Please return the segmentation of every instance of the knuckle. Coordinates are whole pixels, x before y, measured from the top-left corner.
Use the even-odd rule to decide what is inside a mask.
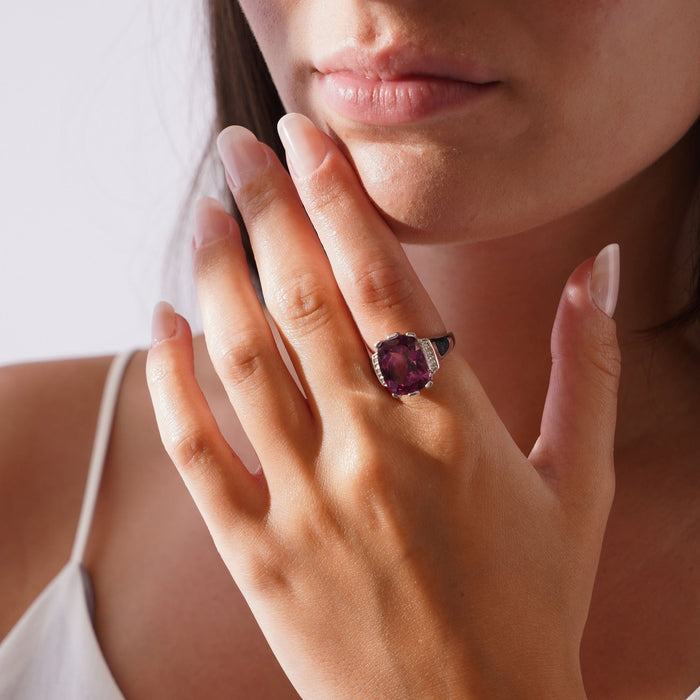
[[[378,446],[366,446],[355,456],[352,467],[344,473],[337,492],[338,501],[342,509],[348,509],[359,517],[366,528],[375,533],[383,541],[391,544],[390,551],[395,552],[398,560],[405,559],[407,555],[403,553],[407,529],[406,520],[411,517],[411,508],[404,485],[405,475],[403,480],[398,473],[398,465]]]
[[[291,588],[288,574],[284,566],[279,562],[272,558],[255,557],[253,560],[248,562],[248,568],[247,577],[249,582],[248,585],[260,595],[270,594],[273,595],[279,595],[280,591]]]
[[[552,355],[553,362],[562,361],[575,364],[593,384],[597,387],[616,392],[622,368],[622,362],[621,353],[614,329],[607,321],[581,328],[569,341],[560,345]]]
[[[270,300],[270,305],[274,307],[275,315],[280,322],[292,327],[303,327],[305,332],[311,332],[323,325],[330,319],[330,308],[328,303],[330,292],[314,272],[305,272],[297,275],[292,275],[288,283],[279,287]]]
[[[315,215],[322,219],[331,217],[335,218],[334,214],[339,208],[344,210],[347,197],[346,186],[343,181],[337,174],[337,164],[333,162],[333,158],[328,158],[324,164],[317,170],[309,180],[305,187],[310,195]]]
[[[348,458],[347,467],[343,474],[342,490],[352,502],[366,503],[368,498],[383,500],[392,490],[392,471],[383,448],[373,442],[368,442],[366,436],[354,439],[348,434],[348,446],[347,450]]]
[[[592,343],[587,348],[585,354],[585,360],[594,369],[594,382],[616,394],[622,366],[621,352],[615,336],[604,332],[594,334]]]
[[[263,177],[258,177],[239,189],[236,195],[236,203],[245,221],[248,226],[252,225],[268,213],[273,206],[279,201],[279,190],[270,184],[269,178]]]
[[[615,338],[604,337],[600,339],[596,365],[602,372],[616,382],[620,376],[621,372],[621,352],[618,344]]]
[[[266,354],[269,350],[264,338],[256,331],[238,331],[232,340],[228,342],[219,355],[216,364],[217,372],[221,380],[232,386],[239,386],[252,381],[258,376],[264,364]]]
[[[193,271],[196,284],[210,280],[214,283],[222,273],[229,274],[231,262],[243,253],[239,248],[233,245],[230,237],[225,237],[196,250],[193,257]]]
[[[209,472],[214,457],[208,436],[203,432],[198,430],[192,430],[181,436],[174,438],[168,448],[168,453],[175,464],[182,470],[191,474],[199,474]]]
[[[245,561],[246,579],[247,586],[258,594],[264,596],[268,595],[275,596],[290,592],[292,585],[291,557],[288,547],[284,547],[281,542],[277,542],[276,538],[260,537],[254,542],[255,546],[249,548]]]
[[[359,303],[366,306],[383,310],[388,310],[394,307],[406,304],[414,294],[414,290],[410,280],[405,277],[397,264],[387,261],[373,263],[355,274],[352,280],[352,285]]]
[[[376,450],[365,450],[359,457],[351,474],[351,482],[352,490],[358,495],[364,495],[369,493],[376,494],[380,494],[384,491],[383,486],[387,480],[387,473],[386,466],[382,455]]]

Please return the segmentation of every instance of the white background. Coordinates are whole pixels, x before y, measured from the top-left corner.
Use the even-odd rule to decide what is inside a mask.
[[[201,152],[207,141],[213,112],[202,0],[121,0],[101,3],[92,0],[5,2],[0,19],[0,287],[0,364],[45,358],[120,352],[128,347],[149,345],[151,307],[161,297],[177,302],[179,310],[192,314],[191,293],[184,282],[179,291],[164,286],[162,270],[169,240],[179,223],[179,211]],[[189,266],[189,243],[179,253],[185,269]]]

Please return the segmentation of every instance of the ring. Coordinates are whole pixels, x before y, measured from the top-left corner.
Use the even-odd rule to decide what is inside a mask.
[[[436,338],[418,338],[416,333],[408,332],[404,334],[394,333],[382,341],[375,343],[375,351],[372,355],[372,363],[379,382],[390,391],[395,398],[418,395],[422,389],[431,387],[433,383],[433,376],[440,366],[439,360],[447,355],[455,346],[455,339],[452,333]]]

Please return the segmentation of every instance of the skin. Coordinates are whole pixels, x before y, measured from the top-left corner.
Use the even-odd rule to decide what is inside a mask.
[[[590,1],[571,4],[535,0],[467,3],[443,0],[428,7],[418,2],[356,4],[344,2],[243,2],[242,6],[259,43],[287,110],[305,113],[319,126],[336,134],[348,152],[371,198],[390,221],[400,239],[408,242],[487,241],[543,227],[601,198],[655,161],[680,139],[697,117],[700,100],[700,78],[693,69],[700,59],[696,38],[700,11],[692,0],[660,3],[648,0],[639,3]],[[331,111],[315,87],[314,63],[340,46],[357,45],[378,48],[392,44],[415,45],[426,51],[476,61],[504,84],[485,108],[438,115],[426,123],[387,128],[357,124]]]
[[[439,686],[443,695],[583,695],[579,652],[610,501],[618,368],[614,326],[582,296],[591,260],[570,275],[551,331],[556,291],[578,259],[612,238],[631,251],[628,259],[656,261],[651,277],[632,266],[624,285],[632,301],[621,318],[626,335],[634,322],[674,308],[681,287],[669,272],[685,242],[684,217],[696,178],[687,142],[679,142],[698,116],[700,84],[682,68],[697,63],[698,10],[685,3],[664,8],[590,4],[572,13],[545,6],[467,13],[463,4],[445,4],[438,29],[459,27],[459,40],[439,34],[448,45],[471,44],[465,25],[479,38],[498,25],[502,46],[474,44],[480,59],[500,75],[504,86],[480,112],[440,114],[433,123],[384,130],[349,124],[326,110],[313,90],[312,54],[338,42],[329,26],[370,45],[398,37],[431,47],[439,33],[417,7],[377,7],[359,17],[347,6],[243,3],[287,108],[303,111],[335,136],[360,177],[360,183],[330,140],[312,170],[302,172],[287,146],[296,193],[272,155],[238,130],[222,135],[220,145],[231,188],[249,228],[270,310],[309,402],[303,399],[281,363],[249,287],[230,218],[212,201],[200,203],[195,271],[209,353],[265,471],[252,479],[218,433],[192,377],[189,335],[184,321],[161,309],[157,325],[170,328],[150,354],[148,376],[163,441],[198,505],[219,550],[289,678],[302,695],[418,694]],[[419,403],[427,435],[400,409],[360,400],[379,391],[373,378],[354,372],[363,345],[394,329],[411,327],[423,335],[458,329],[469,365],[454,358],[441,371],[442,385]],[[626,421],[616,440],[623,476],[639,479],[653,463],[644,426],[654,402],[671,397],[680,410],[676,428],[691,445],[690,425],[698,406],[670,370],[664,387],[625,387]],[[523,476],[533,467],[586,536],[573,542],[549,516],[548,497]],[[476,533],[501,552],[497,532],[509,532],[498,573],[476,583],[471,575],[483,562],[470,537]],[[374,598],[371,583],[389,575],[384,566],[406,549],[417,552],[415,566],[390,574],[393,608]],[[434,461],[451,475],[433,487],[458,496],[440,515],[418,476]],[[661,366],[690,368],[697,357],[696,342],[689,333],[659,358]],[[349,612],[341,607],[348,594],[325,566],[340,561],[358,601]],[[523,547],[538,564],[511,589],[501,582],[519,564]],[[623,498],[618,547],[644,511]],[[672,487],[697,490],[697,475],[680,459]],[[368,493],[382,522],[394,523],[371,547],[353,545],[373,541]],[[646,80],[656,75],[668,109],[654,108]],[[649,348],[630,348],[633,377],[649,362]],[[524,508],[533,530],[521,532],[505,515]],[[508,643],[498,611],[511,606],[514,638]],[[246,141],[248,173],[243,179],[235,155]],[[554,364],[543,411],[550,334]],[[674,541],[686,545],[689,522],[684,515]],[[521,644],[539,650],[541,662],[513,650]],[[440,247],[399,249],[396,238],[405,244],[448,243]],[[319,133],[306,130],[306,143],[320,149]],[[561,600],[547,592],[552,579],[565,591]],[[543,579],[538,576],[552,556],[559,564]],[[392,178],[392,189],[373,178],[380,170]],[[579,470],[592,480],[565,485]],[[352,633],[363,628],[364,657]],[[457,580],[470,590],[466,603],[458,594]],[[333,363],[318,348],[336,347]],[[406,628],[401,606],[417,624]],[[334,11],[334,23],[323,21],[323,11]],[[483,305],[485,296],[508,303]],[[333,609],[332,625],[320,611]],[[310,231],[301,203],[316,228]]]
[[[411,263],[483,383],[521,449],[527,450],[536,440],[549,367],[549,336],[560,288],[573,267],[611,241],[619,242],[624,257],[621,300],[617,315],[622,346],[631,345],[625,366],[632,376],[649,362],[649,353],[629,331],[666,320],[686,299],[690,238],[694,220],[683,222],[696,181],[696,157],[684,143],[674,149],[700,112],[700,74],[688,68],[700,64],[700,48],[696,40],[700,8],[691,0],[663,4],[648,0],[644,3],[586,2],[572,5],[547,2],[471,3],[443,2],[426,13],[419,3],[369,5],[360,10],[348,3],[241,3],[261,47],[287,109],[308,114],[317,125],[336,135],[358,172],[368,194],[406,246]],[[378,46],[408,38],[422,47],[449,47],[449,53],[474,57],[504,81],[503,90],[486,110],[440,116],[426,125],[378,128],[350,122],[330,111],[314,89],[313,62],[350,37],[367,46]],[[628,445],[640,433],[633,427],[649,415],[648,401],[631,387],[630,403],[640,411],[623,416],[618,431],[618,443]],[[697,333],[689,332],[681,339],[680,355],[699,347]],[[425,248],[421,243],[456,241],[455,245]],[[527,399],[513,403],[513,386]]]
[[[615,444],[615,499],[609,516],[581,646],[581,671],[588,698],[683,698],[698,685],[697,641],[700,625],[697,613],[699,480],[697,467],[700,382],[697,378],[698,340],[691,330],[658,344],[641,343],[631,330],[663,319],[684,301],[691,222],[684,220],[695,179],[689,147],[679,139],[698,115],[697,45],[698,8],[692,3],[577,3],[575,9],[545,2],[478,7],[451,1],[425,17],[420,4],[372,4],[360,9],[341,3],[254,3],[243,3],[288,108],[306,113],[336,137],[360,175],[362,183],[400,241],[439,315],[458,340],[458,353],[467,363],[516,446],[527,456],[538,436],[551,367],[550,340],[559,298],[570,272],[612,240],[621,243],[622,274],[616,322],[623,363]],[[197,509],[161,447],[143,381],[145,356],[137,354],[126,378],[86,563],[97,590],[97,635],[112,672],[129,698],[228,696],[233,690],[258,697],[295,697],[214,546]],[[78,425],[93,425],[106,363],[76,363],[2,371],[2,414],[18,417],[0,432],[4,500],[0,512],[4,532],[28,532],[27,538],[4,540],[0,595],[13,592],[1,629],[6,632],[68,556],[92,433],[77,433],[68,419],[80,406]],[[311,99],[305,50],[337,39],[325,30],[353,26],[371,44],[374,30],[440,41],[459,51],[466,33],[483,61],[493,60],[509,84],[494,118],[473,123],[439,119],[428,129],[366,129],[335,119]],[[198,381],[227,442],[251,469],[258,461],[198,337],[193,344]],[[376,177],[380,166],[392,177],[391,198]],[[441,241],[448,237],[459,245],[415,246],[408,241]],[[497,193],[505,183],[513,194],[506,208]],[[212,287],[212,309],[221,304],[222,285]],[[297,229],[271,227],[297,243]],[[49,460],[58,479],[47,484],[44,472]],[[452,387],[446,363],[437,380]],[[311,26],[324,30],[320,38],[309,35]],[[337,210],[334,221],[347,224]]]
[[[292,157],[299,202],[279,161],[248,132],[235,126],[220,135],[219,147],[254,244],[268,304],[293,363],[303,395],[282,362],[245,271],[244,253],[230,217],[214,200],[202,199],[197,208],[195,275],[210,356],[263,468],[251,475],[220,433],[194,377],[190,335],[185,321],[166,306],[157,310],[147,375],[162,439],[204,518],[217,547],[293,685],[303,697],[426,697],[585,697],[577,658],[602,536],[613,493],[612,455],[619,362],[613,321],[594,304],[588,289],[592,259],[575,269],[559,309],[553,343],[555,360],[539,441],[527,458],[518,450],[468,366],[458,355],[445,365],[429,397],[406,403],[394,400],[375,383],[360,334],[374,338],[388,316],[400,328],[413,319],[418,329],[440,320],[394,236],[370,204],[339,149],[299,114],[284,122],[295,129],[287,156],[306,147],[320,156],[312,170],[302,174]],[[406,279],[414,292],[409,296],[379,294],[361,272],[371,268],[396,271],[396,282],[384,275],[386,294]],[[353,230],[338,230],[328,224],[346,207],[357,212]],[[335,188],[344,194],[321,201],[320,194]],[[269,235],[281,225],[290,230],[288,238]]]

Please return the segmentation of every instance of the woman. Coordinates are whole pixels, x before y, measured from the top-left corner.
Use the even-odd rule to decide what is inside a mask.
[[[31,621],[54,619],[61,599],[50,581],[70,552],[107,358],[4,369],[2,442],[3,632],[15,627],[0,648],[0,666],[24,694],[44,668],[62,665],[111,697],[438,697],[685,698],[700,682],[699,529],[700,508],[697,292],[692,290],[697,231],[700,6],[693,0],[556,4],[537,0],[494,3],[254,2],[241,2],[287,113],[279,125],[291,178],[272,151],[239,125],[224,129],[217,142],[226,177],[250,236],[269,316],[258,303],[235,222],[217,201],[206,198],[195,206],[194,270],[206,338],[192,339],[186,321],[165,304],[156,307],[152,350],[134,354],[120,383],[118,367],[111,373],[105,406],[121,385],[93,526],[87,497],[70,561],[85,568],[95,590],[93,662],[82,665],[58,643],[50,652]],[[232,122],[227,87],[232,80],[236,5],[211,1],[222,127]],[[256,133],[269,142],[276,102],[257,103]],[[441,364],[435,376],[408,331],[414,331]],[[244,50],[249,79],[262,67]],[[43,588],[43,601],[14,624]],[[105,410],[98,421],[105,435],[113,423]],[[677,319],[649,336],[638,331]],[[368,351],[378,341],[376,374]],[[79,688],[63,673],[60,688]],[[162,449],[158,431],[185,484]]]

